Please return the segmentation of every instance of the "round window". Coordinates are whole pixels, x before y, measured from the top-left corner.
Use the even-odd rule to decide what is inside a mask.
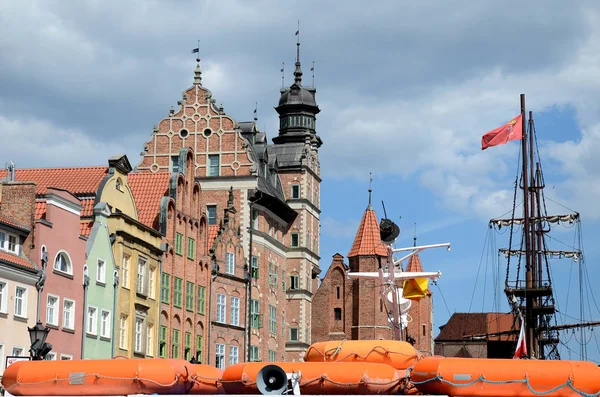
[[[203,132],[203,135],[208,138],[209,137],[212,135],[212,130],[210,128],[206,128]]]
[[[181,138],[186,138],[189,134],[189,132],[185,129],[181,129],[183,130],[180,130],[179,134]]]

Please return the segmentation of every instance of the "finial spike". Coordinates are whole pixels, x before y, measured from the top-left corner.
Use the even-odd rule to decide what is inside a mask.
[[[284,70],[285,68],[285,62],[282,62],[282,67],[280,71],[282,74],[282,89],[284,89],[285,83],[284,84],[285,74]]]
[[[192,54],[196,53],[197,54],[198,54],[196,58],[197,65],[194,71],[194,84],[197,85],[201,85],[201,79],[202,81],[200,64],[199,49],[199,41],[198,39],[198,44],[196,48],[192,49]]]
[[[315,71],[314,73],[315,67],[315,63],[313,60],[311,69],[312,75],[312,87],[315,87]]]
[[[414,245],[416,248],[417,236],[417,229],[416,222],[414,222],[414,235],[413,239],[414,241]]]
[[[369,190],[368,189],[369,195],[369,200],[368,205],[369,203],[369,208],[372,208],[371,202],[372,196],[372,183],[373,179],[372,176],[372,172],[370,172],[369,175],[370,175]]]
[[[299,86],[301,85],[302,75],[300,59],[300,38],[299,31],[300,33],[299,23],[299,19],[298,22],[298,29],[295,34],[297,37],[297,56],[295,65],[294,78],[295,83]]]
[[[258,120],[257,115],[257,102],[255,102],[254,117],[254,121],[256,122]]]

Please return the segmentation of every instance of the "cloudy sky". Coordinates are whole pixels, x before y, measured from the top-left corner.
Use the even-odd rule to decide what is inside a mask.
[[[568,207],[581,213],[591,283],[600,281],[598,273],[600,209],[600,157],[600,5],[593,1],[423,1],[334,2],[230,1],[40,1],[4,0],[0,4],[0,162],[13,160],[18,168],[102,164],[115,153],[126,153],[135,165],[154,124],[167,115],[193,80],[194,56],[189,53],[199,39],[204,84],[236,121],[250,120],[257,101],[260,126],[272,137],[277,132],[276,105],[281,85],[280,63],[285,62],[285,85],[291,85],[297,23],[300,19],[304,82],[311,85],[310,66],[314,60],[319,107],[318,130],[324,142],[320,155],[322,170],[322,266],[325,270],[335,252],[347,254],[366,204],[370,171],[373,175],[373,202],[380,217],[384,200],[388,215],[403,228],[397,246],[412,244],[415,222],[419,244],[452,242],[452,252],[425,252],[421,257],[426,269],[444,272],[438,287],[433,287],[436,327],[445,323],[451,311],[507,310],[502,291],[506,263],[494,264],[506,235],[487,238],[487,221],[511,210],[519,150],[518,142],[481,151],[481,135],[519,114],[519,93],[527,94],[527,108],[534,112],[538,143],[545,172],[547,204],[550,211],[568,212]],[[552,265],[557,294],[571,303],[560,306],[560,322],[578,321],[578,286],[575,282],[580,264],[562,261]],[[578,334],[564,333],[563,357],[579,358]],[[574,244],[573,231],[561,227],[555,239],[565,249]],[[595,299],[586,298],[585,320],[600,318]],[[583,336],[593,342],[586,354],[600,360],[594,330]]]

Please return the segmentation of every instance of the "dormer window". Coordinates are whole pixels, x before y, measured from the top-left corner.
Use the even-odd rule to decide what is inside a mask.
[[[17,236],[4,231],[0,231],[0,249],[11,252],[15,254],[19,254],[19,247],[18,240]]]

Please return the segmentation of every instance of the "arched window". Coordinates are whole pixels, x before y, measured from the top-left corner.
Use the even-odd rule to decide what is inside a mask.
[[[65,251],[60,251],[55,257],[53,269],[64,273],[71,274],[72,274],[72,265],[70,259],[68,255]]]

